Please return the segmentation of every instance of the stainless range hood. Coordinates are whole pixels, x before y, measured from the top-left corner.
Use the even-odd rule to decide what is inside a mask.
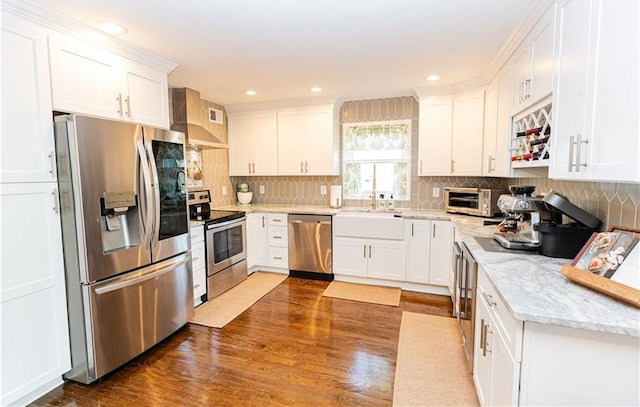
[[[206,148],[214,148],[227,149],[229,144],[216,134],[216,131],[226,137],[226,131],[222,120],[224,115],[221,109],[216,109],[205,105],[210,105],[210,103],[203,103],[199,92],[188,88],[171,88],[173,114],[171,130],[179,131],[185,133],[189,144],[196,145]]]

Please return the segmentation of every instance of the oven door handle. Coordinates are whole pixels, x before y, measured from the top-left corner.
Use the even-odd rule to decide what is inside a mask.
[[[242,223],[240,222],[246,221],[246,216],[243,217],[219,223],[210,223],[206,225],[206,227],[208,231],[214,229],[224,228],[232,225]]]

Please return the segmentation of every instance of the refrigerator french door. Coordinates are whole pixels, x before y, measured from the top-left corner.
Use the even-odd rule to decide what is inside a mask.
[[[148,349],[184,325],[193,314],[192,299],[192,282],[183,134],[131,124],[72,115],[55,116],[55,132],[67,290],[72,360],[72,369],[64,378],[90,383]]]

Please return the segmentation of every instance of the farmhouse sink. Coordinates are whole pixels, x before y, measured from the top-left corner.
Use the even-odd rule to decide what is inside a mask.
[[[352,237],[369,238],[395,240],[402,240],[404,237],[404,221],[398,212],[376,212],[346,211],[335,215],[333,221],[334,236]]]

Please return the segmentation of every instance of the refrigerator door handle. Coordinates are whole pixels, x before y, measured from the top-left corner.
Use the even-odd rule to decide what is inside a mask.
[[[184,264],[191,260],[191,256],[186,256],[178,261],[172,262],[168,265],[150,273],[141,276],[110,284],[103,287],[96,288],[94,292],[99,295],[118,290],[124,288],[139,284],[145,281],[155,278],[172,271],[183,264]]]
[[[152,181],[153,197],[153,210],[155,214],[153,224],[153,238],[154,242],[158,242],[159,238],[160,220],[160,200],[159,185],[158,172],[153,152],[152,145],[150,140],[148,140],[146,149],[147,153],[147,158],[151,168]]]
[[[142,173],[144,184],[145,213],[143,221],[144,225],[144,242],[147,246],[150,244],[152,227],[153,226],[152,221],[153,212],[152,205],[153,199],[151,194],[152,188],[151,174],[149,168],[147,155],[142,141],[137,141],[137,148],[142,168]]]

